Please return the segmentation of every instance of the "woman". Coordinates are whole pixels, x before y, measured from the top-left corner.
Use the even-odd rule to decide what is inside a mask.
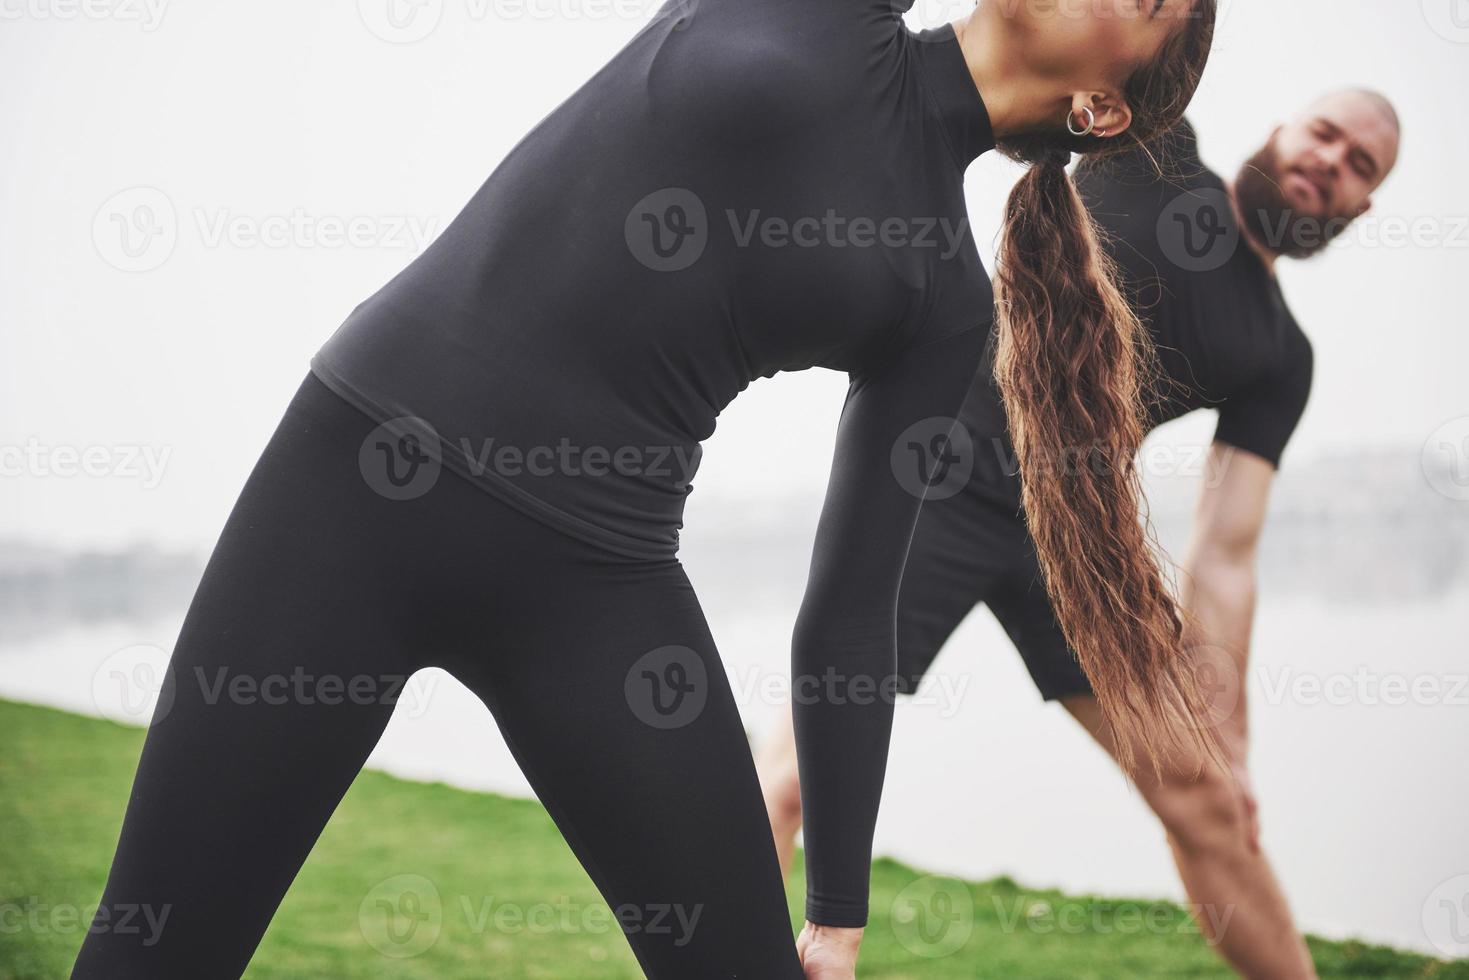
[[[1107,440],[1121,466],[1064,474],[1033,470],[1038,533],[1078,621],[1141,652],[1112,690],[1118,728],[1152,749],[1156,715],[1192,707],[1174,654],[1176,618],[1143,547],[1128,463],[1136,442],[1136,326],[1105,277],[1063,166],[1070,150],[1090,152],[1163,129],[1181,116],[1208,54],[1214,0],[1112,0],[1072,11],[987,0],[962,27],[910,34],[886,1],[703,0],[668,7],[596,76],[526,137],[427,252],[355,312],[322,350],[241,496],[191,605],[141,763],[97,923],[121,904],[167,906],[169,920],[154,944],[99,927],[86,938],[75,976],[227,976],[241,973],[301,862],[389,719],[392,698],[236,698],[234,677],[367,678],[366,691],[430,664],[447,668],[485,700],[532,785],[611,906],[648,976],[802,977],[752,762],[708,628],[675,555],[683,498],[718,411],[756,377],[819,365],[851,373],[832,479],[793,657],[800,676],[891,677],[896,590],[926,482],[894,479],[893,448],[955,415],[981,359],[994,301],[968,231],[962,170],[994,143],[1034,165],[1017,192],[1000,281],[1006,377],[1027,466],[1074,438]],[[800,940],[808,977],[851,977],[865,904],[870,842],[892,709],[838,693],[802,707],[798,720],[809,804],[810,922]],[[1104,585],[1070,564],[1080,544],[1127,576]]]

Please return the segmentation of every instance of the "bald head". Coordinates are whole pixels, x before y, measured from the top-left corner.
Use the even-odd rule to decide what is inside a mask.
[[[1310,104],[1294,121],[1309,126],[1313,120],[1322,119],[1332,121],[1363,145],[1364,149],[1375,157],[1380,172],[1374,190],[1396,165],[1401,137],[1400,117],[1390,100],[1377,91],[1363,88],[1350,88],[1327,93]]]

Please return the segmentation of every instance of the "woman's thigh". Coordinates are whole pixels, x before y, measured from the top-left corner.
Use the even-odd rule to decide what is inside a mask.
[[[580,557],[525,561],[516,584],[501,583],[501,597],[511,600],[493,637],[472,638],[456,653],[451,669],[486,702],[529,781],[607,901],[650,977],[800,977],[783,887],[750,750],[727,678],[693,589],[678,562],[625,561],[544,528],[548,552],[580,551]]]

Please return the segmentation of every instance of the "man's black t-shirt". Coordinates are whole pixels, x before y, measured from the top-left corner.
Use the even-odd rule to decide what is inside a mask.
[[[1200,161],[1194,131],[1186,122],[1153,157],[1139,153],[1078,173],[1078,186],[1123,280],[1123,289],[1151,333],[1160,368],[1148,420],[1152,427],[1202,407],[1218,410],[1217,440],[1277,464],[1305,407],[1312,379],[1312,351],[1270,271],[1244,241],[1223,181]],[[973,471],[962,491],[945,499],[931,499],[923,509],[906,566],[899,606],[899,674],[914,687],[951,633],[978,602],[988,604],[1021,653],[1043,696],[1054,699],[1089,692],[1089,686],[1055,621],[1022,514],[1018,470],[991,370],[977,376],[960,418],[973,441]],[[1169,177],[1160,180],[1155,155]]]
[[[1244,240],[1222,179],[1200,161],[1194,130],[1186,121],[1161,150],[1127,155],[1101,166],[1083,167],[1075,177],[1083,198],[1102,235],[1103,245],[1118,269],[1125,294],[1151,333],[1159,366],[1149,410],[1151,428],[1200,408],[1218,411],[1217,440],[1265,459],[1276,466],[1304,410],[1314,370],[1311,345],[1289,310],[1277,280]],[[973,494],[986,499],[1019,504],[1019,480],[992,371],[978,375],[960,418],[975,442],[975,469],[966,495],[931,504],[924,520],[946,520],[940,511],[960,510],[962,497]],[[1158,177],[1160,163],[1168,177]]]

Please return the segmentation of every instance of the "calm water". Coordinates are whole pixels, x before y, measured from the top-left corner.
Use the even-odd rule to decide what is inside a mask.
[[[1307,601],[1263,607],[1250,692],[1255,736],[1254,776],[1263,814],[1264,841],[1304,925],[1334,936],[1356,935],[1433,952],[1422,919],[1436,886],[1469,870],[1469,784],[1463,759],[1469,740],[1469,706],[1460,645],[1469,593],[1442,601],[1355,611]],[[877,849],[921,867],[977,878],[1007,873],[1030,884],[1119,895],[1182,897],[1160,830],[1105,756],[1059,707],[1042,704],[996,623],[981,611],[963,625],[936,667],[939,685],[899,709]],[[139,694],[151,681],[142,665],[157,662],[178,630],[177,616],[64,631],[8,645],[0,653],[0,695],[128,721],[146,720],[149,709]],[[370,764],[406,777],[525,795],[530,793],[481,704],[446,674],[419,673]],[[710,615],[751,732],[759,739],[779,710],[761,689],[780,678],[788,620]],[[1373,687],[1356,679],[1360,667],[1378,676],[1443,678],[1439,704],[1369,703]],[[1299,696],[1303,677],[1335,678],[1359,703],[1311,703]],[[1310,645],[1284,639],[1310,635]]]

